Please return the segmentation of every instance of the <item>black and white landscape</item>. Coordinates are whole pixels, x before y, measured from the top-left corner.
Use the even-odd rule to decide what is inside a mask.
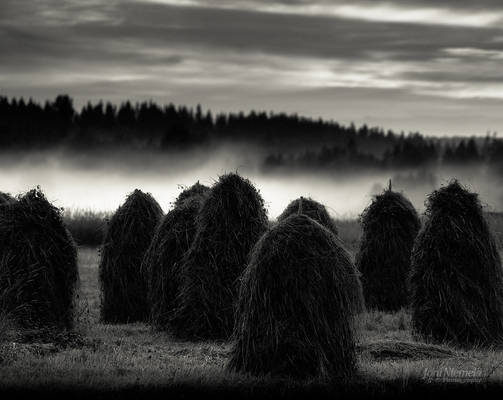
[[[459,393],[478,395],[503,390],[503,142],[498,135],[503,126],[503,6],[499,1],[363,0],[1,0],[0,9],[0,390],[6,394],[22,394],[186,396],[318,396],[337,397]]]

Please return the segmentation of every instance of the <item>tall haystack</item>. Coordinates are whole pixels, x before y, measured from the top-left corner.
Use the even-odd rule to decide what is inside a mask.
[[[175,207],[182,204],[186,199],[196,196],[200,197],[205,195],[209,192],[210,188],[206,186],[201,184],[200,184],[198,180],[195,184],[186,189],[181,192],[177,198],[174,203]]]
[[[142,269],[147,276],[148,290],[148,301],[150,308],[150,320],[155,327],[162,330],[169,329],[169,316],[174,306],[174,302],[180,283],[180,268],[184,255],[188,251],[196,233],[196,219],[206,191],[196,191],[192,190],[196,185],[203,186],[198,183],[184,191],[179,197],[174,208],[164,216],[156,231],[142,264]],[[179,201],[182,197],[185,200]]]
[[[305,215],[317,222],[334,234],[335,240],[339,246],[345,247],[338,236],[338,230],[334,221],[330,216],[325,206],[322,204],[310,198],[300,197],[290,203],[280,216],[277,219],[278,223],[281,222],[292,215]],[[354,314],[364,312],[366,308],[363,297],[363,291],[358,271],[355,266],[351,262],[350,271],[351,275],[355,278],[352,285],[353,298],[354,300],[352,308]]]
[[[299,214],[284,219],[264,235],[254,248],[250,261],[241,279],[233,344],[228,368],[233,371],[262,375],[267,374],[300,378],[319,377],[323,378],[350,377],[354,374],[356,362],[354,334],[351,315],[352,295],[351,285],[354,278],[350,273],[352,263],[348,253],[335,240],[335,236],[320,224],[307,216]]]
[[[145,278],[141,272],[141,264],[144,256],[150,244],[156,228],[163,215],[162,209],[152,196],[136,189],[117,210],[110,220],[102,249],[99,273],[101,288],[101,317],[104,322],[115,323],[123,323],[148,320],[149,312],[147,301],[147,286]]]
[[[406,306],[408,301],[407,288],[407,279],[410,269],[410,258],[414,240],[420,228],[420,221],[417,213],[411,202],[400,193],[392,191],[390,187],[381,194],[374,197],[373,201],[364,211],[361,216],[363,231],[359,252],[356,257],[356,265],[362,276],[362,283],[366,306],[371,309],[386,311],[395,311]]]
[[[301,197],[291,202],[277,219],[280,222],[285,219],[294,214],[302,214],[306,215],[322,225],[337,236],[338,232],[335,222],[328,213],[326,207],[322,204],[310,198]]]
[[[181,338],[192,339],[225,339],[231,335],[234,322],[234,312],[233,305],[237,295],[237,280],[246,266],[249,254],[252,248],[268,226],[267,216],[263,201],[259,193],[249,181],[236,174],[232,173],[222,176],[206,196],[197,218],[197,232],[191,247],[185,257],[181,270],[181,286],[176,300],[177,306],[170,321],[173,334]]]
[[[77,256],[76,248],[70,234],[63,224],[61,210],[50,204],[39,189],[29,192],[13,203],[0,207],[0,314],[6,314],[22,327],[32,329],[44,328],[69,329],[73,327],[74,307],[74,296],[78,281]]]
[[[410,279],[412,322],[414,332],[425,339],[435,342],[450,342],[462,346],[503,344],[503,272],[499,255],[494,239],[482,214],[482,208],[477,195],[466,190],[456,180],[451,183],[433,192],[428,198],[426,214],[427,219],[416,240],[412,255],[412,267]]]

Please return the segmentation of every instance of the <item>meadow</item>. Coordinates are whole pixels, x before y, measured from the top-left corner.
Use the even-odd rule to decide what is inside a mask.
[[[65,210],[63,217],[65,223],[77,244],[81,246],[92,247],[97,247],[101,245],[106,231],[107,220],[112,214],[111,212],[101,211],[95,211],[88,209],[77,209],[73,210]],[[348,218],[344,219],[336,219],[335,222],[339,231],[339,235],[348,249],[353,253],[357,252],[362,233],[361,225],[358,219],[354,218]],[[503,213],[487,212],[485,215],[500,248],[503,248]]]
[[[99,291],[98,274],[99,250],[95,247],[79,247],[78,255],[80,280],[78,296],[77,325],[76,333],[57,342],[45,343],[43,339],[29,341],[17,336],[5,326],[3,334],[11,338],[0,345],[0,388],[4,390],[55,388],[61,390],[120,391],[133,389],[147,391],[169,391],[186,394],[214,392],[220,394],[269,395],[275,393],[289,396],[307,392],[329,395],[336,392],[349,395],[360,394],[384,394],[423,393],[450,388],[465,391],[491,388],[503,390],[503,349],[476,349],[464,350],[446,346],[429,345],[415,341],[410,330],[410,317],[406,309],[395,313],[371,312],[360,314],[355,320],[358,336],[358,376],[350,382],[297,381],[265,377],[260,378],[227,372],[225,368],[230,346],[225,342],[187,342],[175,340],[167,334],[157,332],[144,323],[110,325],[99,323]],[[354,222],[339,226],[357,238]]]

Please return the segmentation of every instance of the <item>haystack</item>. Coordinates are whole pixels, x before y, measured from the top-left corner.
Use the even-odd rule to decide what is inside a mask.
[[[62,220],[61,210],[51,205],[40,190],[32,190],[13,203],[0,207],[0,314],[5,313],[21,327],[33,329],[45,328],[58,329],[69,329],[73,327],[74,305],[74,296],[78,281],[77,254],[75,245]]]
[[[352,295],[351,285],[354,278],[349,272],[352,264],[348,253],[334,240],[335,236],[314,220],[304,215],[292,215],[279,223],[260,239],[254,249],[249,263],[241,280],[233,344],[228,368],[233,371],[262,375],[267,374],[300,378],[319,377],[323,378],[350,377],[355,371],[355,342],[351,315]]]
[[[249,181],[236,174],[222,175],[206,196],[197,218],[197,232],[191,247],[185,257],[181,270],[181,286],[176,300],[177,306],[171,318],[171,327],[174,334],[180,338],[193,339],[225,339],[231,335],[234,322],[234,310],[233,305],[237,295],[237,280],[245,268],[250,251],[262,234],[266,231],[268,224],[267,216],[263,201],[259,193]]]
[[[337,236],[338,232],[335,222],[328,213],[326,207],[322,204],[310,198],[301,197],[292,201],[277,219],[279,222],[294,214],[303,214],[313,219],[329,230]]]
[[[199,181],[193,185],[186,189],[181,192],[175,201],[174,204],[175,207],[180,205],[187,199],[195,196],[199,196],[199,197],[203,196],[209,192],[210,188],[206,186],[199,183]]]
[[[10,204],[16,201],[9,193],[1,192],[0,190],[0,205],[3,205]]]
[[[141,274],[141,264],[144,256],[150,244],[156,228],[163,215],[162,209],[152,196],[136,189],[117,210],[110,220],[102,249],[101,260],[99,268],[99,275],[101,287],[101,317],[104,322],[117,323],[124,323],[138,321],[147,321],[149,313],[147,302],[147,286],[145,277]]]
[[[173,308],[176,295],[180,282],[180,268],[184,255],[188,251],[196,233],[196,219],[204,196],[202,191],[190,191],[194,186],[181,193],[179,199],[183,197],[185,200],[176,202],[176,206],[164,216],[158,227],[143,261],[142,268],[147,277],[148,283],[148,301],[150,308],[150,319],[153,325],[159,329],[166,330],[169,326],[169,315]]]
[[[366,208],[361,216],[361,221],[363,232],[359,251],[356,257],[356,265],[362,276],[363,291],[367,308],[385,311],[395,311],[406,306],[408,301],[407,288],[407,279],[410,269],[410,258],[414,240],[420,228],[420,221],[417,213],[410,201],[401,194],[393,191],[389,188],[379,195],[375,196],[371,204]]]
[[[434,342],[450,342],[461,346],[502,344],[503,335],[503,272],[499,255],[494,239],[482,214],[482,208],[477,195],[466,190],[456,180],[448,185],[432,193],[428,198],[426,214],[427,220],[416,241],[412,255],[412,266],[410,282],[413,330],[417,335]]]
[[[328,213],[326,207],[322,204],[310,198],[300,197],[290,203],[280,216],[276,219],[278,223],[293,215],[305,215],[313,219],[331,232],[335,236],[334,240],[337,242],[338,246],[345,247],[338,235],[338,231],[335,222]],[[351,308],[354,314],[363,313],[366,309],[363,297],[363,290],[359,276],[359,272],[352,263],[348,272],[355,277],[352,286],[352,290],[354,302]]]

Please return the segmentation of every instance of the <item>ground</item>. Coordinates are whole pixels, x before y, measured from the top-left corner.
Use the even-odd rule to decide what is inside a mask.
[[[359,366],[360,375],[353,382],[337,383],[315,382],[297,382],[259,378],[231,373],[225,370],[230,345],[226,343],[199,342],[195,343],[178,341],[163,333],[155,332],[147,324],[107,325],[99,323],[98,251],[94,248],[80,248],[79,255],[80,284],[77,329],[83,339],[64,345],[49,343],[23,343],[9,341],[0,345],[0,388],[32,387],[37,388],[64,388],[120,390],[127,388],[192,390],[199,388],[236,390],[240,393],[260,393],[268,388],[274,388],[284,394],[293,389],[296,393],[310,387],[325,393],[353,388],[359,392],[387,393],[406,392],[409,387],[423,388],[453,386],[464,391],[475,388],[503,388],[503,350],[481,349],[466,351],[445,346],[430,346],[414,341],[410,331],[410,319],[406,310],[393,314],[377,312],[363,314],[357,319]]]

